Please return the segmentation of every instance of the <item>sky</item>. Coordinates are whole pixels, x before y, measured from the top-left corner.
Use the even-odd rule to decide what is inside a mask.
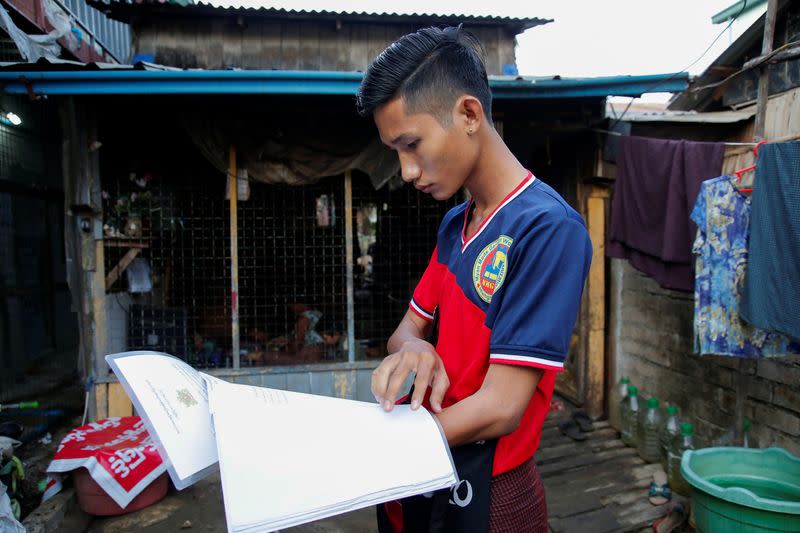
[[[278,7],[290,9],[411,13],[435,13],[547,18],[554,19],[552,23],[530,29],[518,37],[517,64],[521,75],[580,77],[674,73],[687,69],[691,75],[699,74],[731,43],[731,31],[725,32],[705,55],[691,67],[727,25],[713,25],[710,17],[731,5],[735,0],[673,0],[667,3],[650,0],[494,0],[489,2],[473,0],[406,0],[401,2],[346,0],[203,0],[222,5],[232,4],[253,7]],[[733,27],[734,32],[741,33],[759,14],[751,12]],[[655,100],[667,97],[654,95]]]

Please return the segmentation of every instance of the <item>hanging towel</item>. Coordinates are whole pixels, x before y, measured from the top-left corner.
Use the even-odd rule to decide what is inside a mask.
[[[722,176],[703,183],[691,216],[698,228],[693,250],[696,255],[694,323],[694,351],[703,355],[708,354],[756,358],[800,353],[800,342],[794,342],[787,336],[754,327],[742,320],[739,315],[740,301],[748,258],[748,239],[751,208],[751,198],[734,187],[731,176]]]
[[[724,153],[724,143],[717,143],[654,139],[639,137],[620,137],[618,147],[618,175],[613,197],[607,256],[628,259],[634,267],[655,279],[662,287],[689,292],[694,290],[692,243],[697,229],[689,217],[702,182],[720,175]]]
[[[760,328],[781,332],[800,340],[800,141],[781,143],[771,143],[761,146],[758,153],[754,185],[750,240],[750,252],[742,300],[741,316],[748,322]]]

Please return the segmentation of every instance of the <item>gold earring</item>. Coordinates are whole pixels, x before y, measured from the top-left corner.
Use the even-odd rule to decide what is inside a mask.
[[[470,127],[467,132],[469,134],[467,135],[472,135],[473,131],[472,127],[471,129]]]

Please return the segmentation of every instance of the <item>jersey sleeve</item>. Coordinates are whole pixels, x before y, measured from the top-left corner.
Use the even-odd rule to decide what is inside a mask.
[[[445,272],[446,266],[438,261],[438,245],[434,250],[429,263],[423,275],[414,291],[409,307],[413,312],[428,321],[432,321],[437,307],[438,307],[442,281]]]
[[[553,218],[530,229],[520,242],[512,244],[507,277],[493,298],[487,318],[492,332],[490,340],[490,363],[527,366],[559,371],[563,369],[579,308],[581,297],[592,256],[592,245],[582,221],[567,217]]]

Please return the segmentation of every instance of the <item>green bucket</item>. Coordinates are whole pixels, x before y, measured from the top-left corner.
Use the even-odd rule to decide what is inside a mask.
[[[727,447],[687,450],[682,456],[681,473],[691,488],[697,532],[702,533],[800,532],[800,457],[795,456],[780,448],[758,449]]]

